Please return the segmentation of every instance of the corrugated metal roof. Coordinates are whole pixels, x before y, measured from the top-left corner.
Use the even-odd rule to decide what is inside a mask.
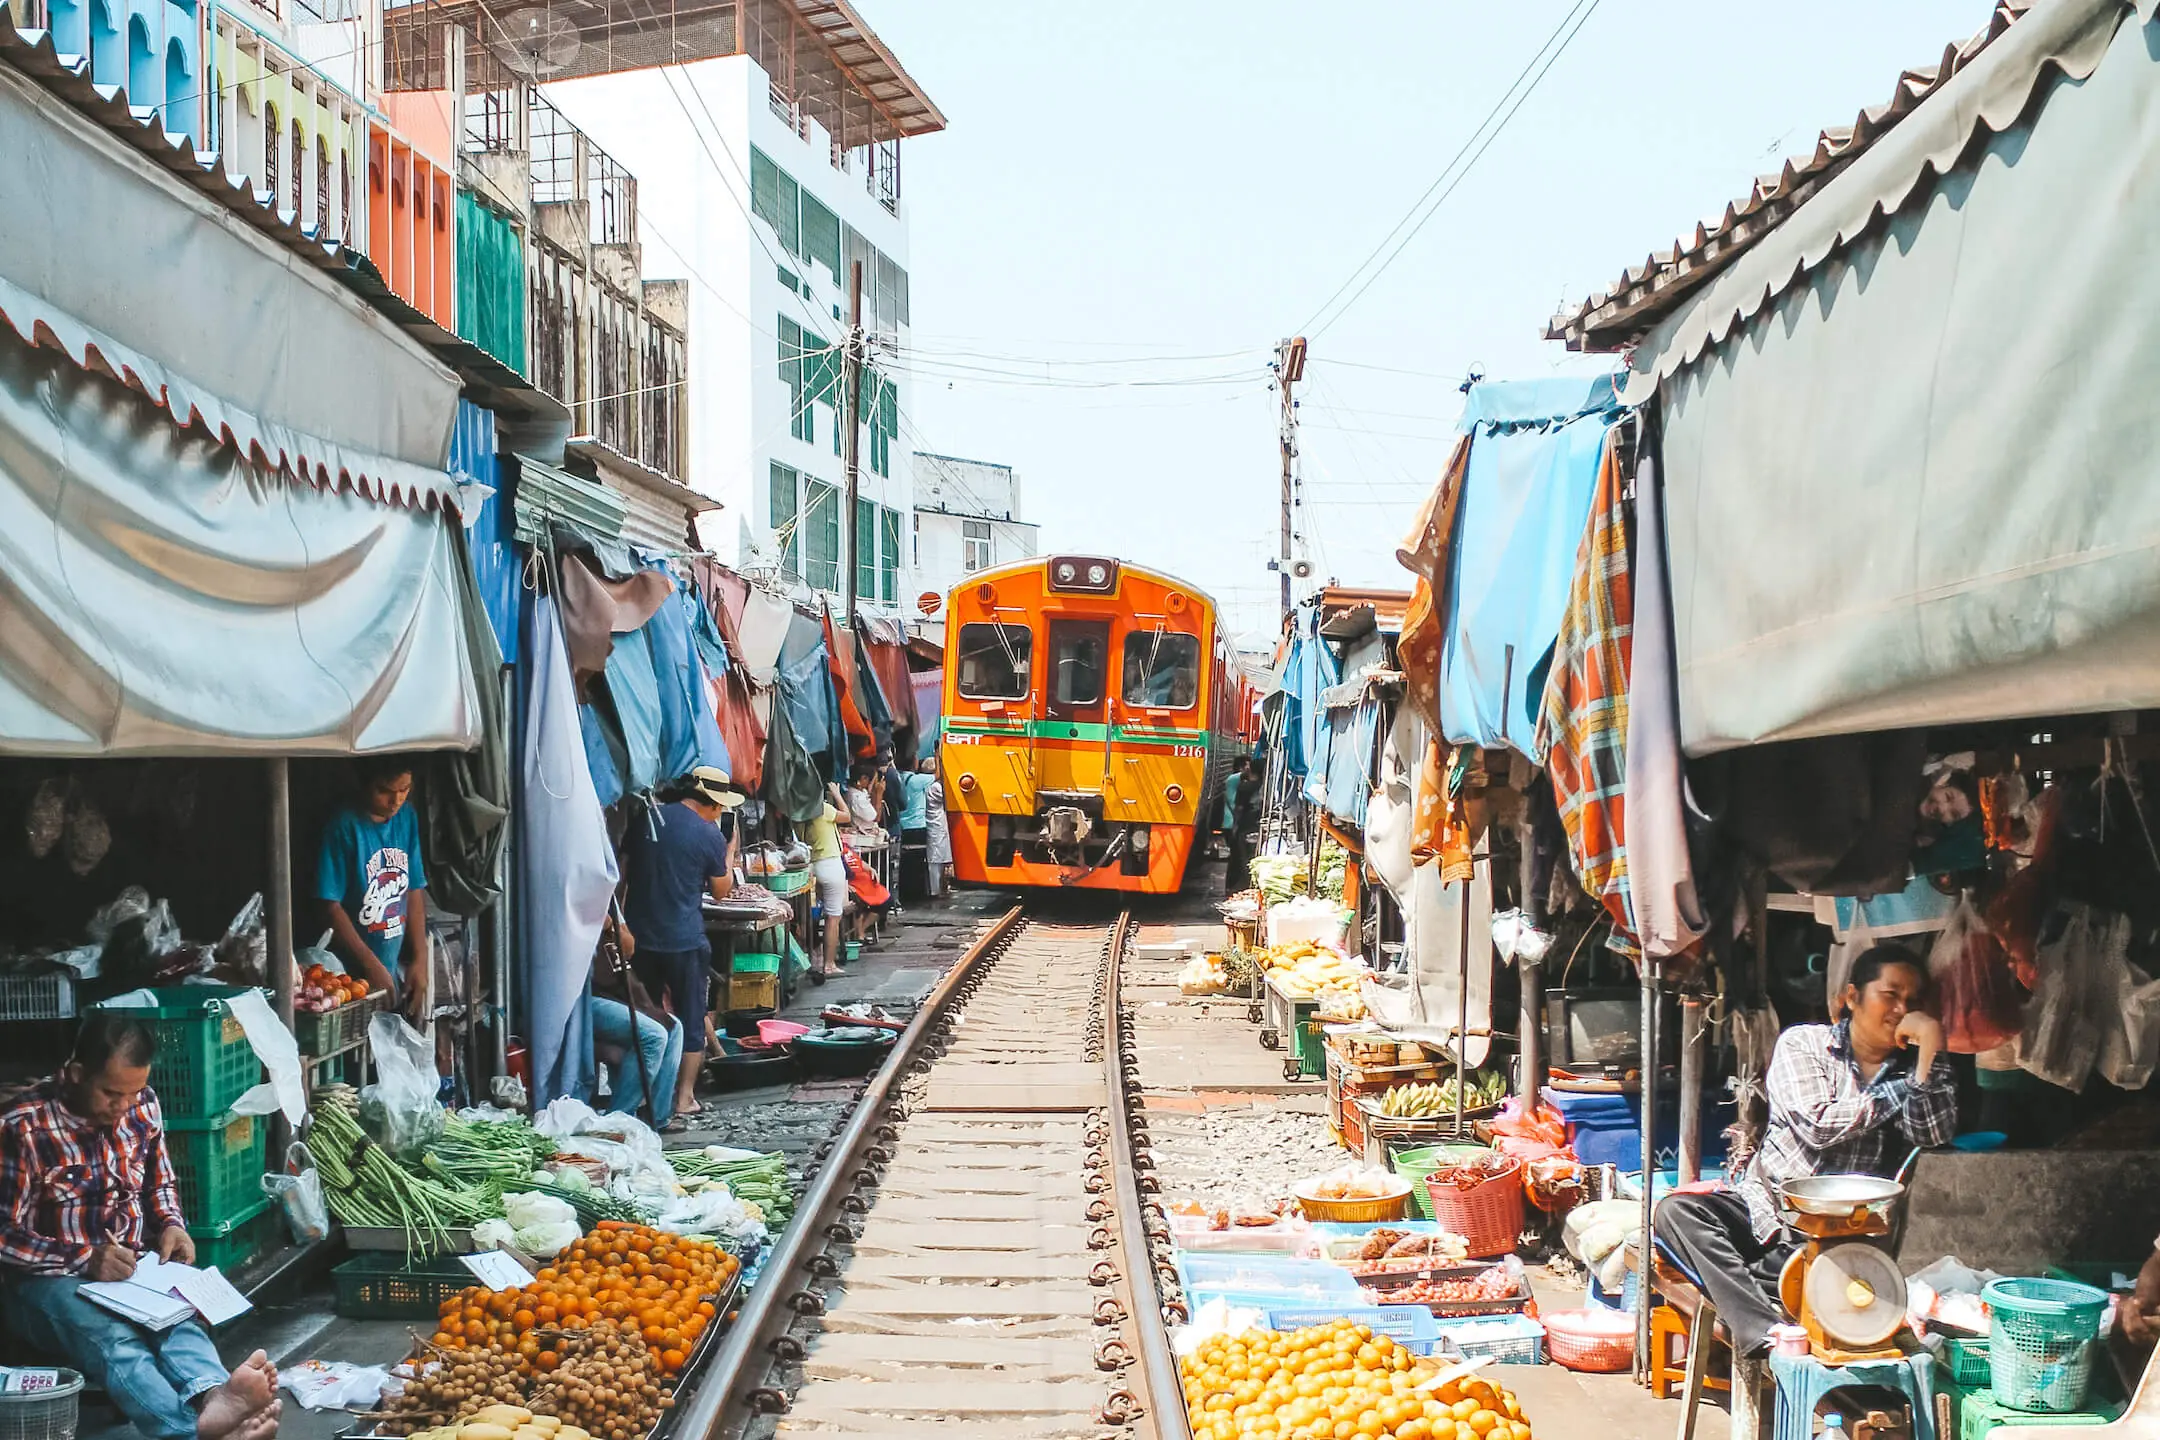
[[[557,454],[570,429],[568,410],[481,349],[437,324],[394,293],[365,254],[323,239],[291,213],[278,210],[273,196],[227,174],[217,152],[198,150],[189,137],[165,131],[156,107],[131,107],[124,88],[93,84],[85,58],[58,53],[48,31],[17,28],[6,6],[0,6],[0,64],[5,64],[290,251],[343,284],[460,377],[467,397],[493,410],[528,446],[545,451],[551,438]],[[380,498],[416,499],[385,488]]]
[[[1625,271],[1612,286],[1551,320],[1545,334],[1577,351],[1610,352],[1627,348],[1701,286],[1754,245],[1969,64],[2034,6],[2036,0],[1998,0],[1985,28],[1961,44],[1948,45],[1936,65],[1903,71],[1886,102],[1862,110],[1850,125],[1823,129],[1811,154],[1788,162],[1776,173],[1758,178],[1748,194],[1662,251]]]

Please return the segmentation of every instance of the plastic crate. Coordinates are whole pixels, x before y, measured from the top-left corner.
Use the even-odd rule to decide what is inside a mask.
[[[1545,1328],[1540,1322],[1525,1315],[1505,1315],[1483,1318],[1436,1321],[1439,1332],[1436,1349],[1451,1348],[1466,1360],[1484,1360],[1497,1364],[1542,1365],[1544,1361]]]
[[[1271,1309],[1268,1314],[1269,1328],[1278,1332],[1291,1332],[1330,1324],[1349,1318],[1377,1335],[1384,1335],[1417,1355],[1429,1355],[1443,1327],[1425,1308],[1417,1306],[1353,1305],[1338,1306],[1302,1306]]]
[[[282,1208],[265,1199],[259,1199],[254,1207],[235,1218],[216,1224],[199,1224],[190,1218],[189,1233],[196,1246],[198,1267],[216,1267],[227,1274],[260,1252],[282,1247],[286,1237]]]
[[[1949,1336],[1940,1359],[1956,1385],[1969,1388],[1984,1388],[1992,1384],[1988,1342],[1985,1338],[1969,1339]]]
[[[737,975],[777,975],[780,967],[780,955],[768,952],[746,952],[733,955],[731,962],[731,973]]]
[[[356,1255],[333,1269],[334,1312],[343,1317],[362,1319],[437,1319],[441,1303],[478,1284],[471,1271],[454,1259],[424,1260],[408,1264],[403,1256],[380,1251]]]
[[[1298,1019],[1294,1025],[1294,1052],[1302,1077],[1315,1078],[1324,1076],[1326,1068],[1326,1049],[1323,1022],[1311,1019]]]
[[[778,1008],[778,974],[735,973],[729,976],[726,1010],[730,1013],[772,1011]]]
[[[131,1008],[128,1013],[147,1022],[155,1035],[158,1051],[151,1067],[150,1081],[166,1121],[221,1119],[239,1097],[263,1079],[263,1070],[228,1002],[247,991],[242,987],[211,985],[153,989],[156,1005]]]
[[[387,993],[375,992],[361,1000],[347,1003],[327,1012],[297,1011],[294,1017],[294,1034],[300,1053],[311,1058],[333,1055],[358,1044],[365,1036],[372,1017],[388,1008],[391,999]]]
[[[1984,1387],[1965,1396],[1959,1408],[1959,1440],[1983,1440],[1999,1428],[2014,1426],[2076,1427],[2106,1425],[2119,1415],[2125,1406],[2119,1401],[2074,1413],[2034,1413],[2016,1410],[2002,1403]]]
[[[57,967],[0,974],[0,1022],[68,1019],[77,1015],[74,973],[64,967]]]
[[[262,1117],[228,1114],[216,1120],[167,1120],[165,1140],[177,1181],[182,1211],[190,1224],[214,1225],[246,1216],[264,1197],[261,1182],[265,1169],[267,1129]]]
[[[1182,1289],[1189,1293],[1200,1290],[1341,1296],[1352,1305],[1361,1304],[1360,1288],[1346,1269],[1328,1262],[1248,1253],[1201,1254],[1180,1252],[1176,1264]]]

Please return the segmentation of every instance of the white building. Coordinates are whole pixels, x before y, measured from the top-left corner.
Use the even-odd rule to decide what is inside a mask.
[[[677,67],[605,75],[548,85],[549,98],[638,177],[641,228],[653,273],[667,273],[671,255],[688,282],[688,484],[725,507],[702,524],[701,538],[723,561],[745,571],[782,574],[837,596],[852,555],[859,594],[869,607],[889,612],[913,606],[906,540],[914,492],[904,393],[878,359],[906,343],[910,321],[907,267],[907,209],[901,186],[900,138],[942,130],[944,117],[845,5],[817,6],[850,22],[847,42],[783,49],[750,43],[748,52]],[[847,334],[851,275],[861,264],[863,324],[870,337],[871,364],[865,373],[857,515],[845,523],[840,346]],[[800,27],[802,6],[790,0],[759,13]],[[822,61],[848,47],[844,66]],[[767,63],[793,73],[776,80]]]
[[[921,592],[944,595],[971,573],[1035,556],[1039,553],[1039,526],[1022,520],[1020,482],[1011,466],[994,463],[918,452],[914,457],[913,567]]]

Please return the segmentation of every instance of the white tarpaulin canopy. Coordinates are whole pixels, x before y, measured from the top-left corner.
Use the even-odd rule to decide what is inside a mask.
[[[2160,705],[2160,415],[2149,388],[2160,367],[2160,269],[2153,246],[2160,231],[2160,27],[2147,23],[2153,0],[2043,0],[1647,339],[1637,352],[1628,398],[1661,397],[1682,738],[1692,755],[1775,739]]]
[[[479,689],[467,638],[446,456],[458,398],[458,378],[337,282],[15,72],[0,75],[0,322],[0,755],[237,754],[319,755],[472,746],[480,739]]]

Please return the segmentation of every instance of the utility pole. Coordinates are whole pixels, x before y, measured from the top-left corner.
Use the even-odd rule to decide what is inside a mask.
[[[845,513],[841,525],[847,540],[841,551],[845,555],[844,578],[845,615],[852,635],[856,617],[858,589],[860,527],[858,521],[862,370],[864,346],[862,323],[863,264],[859,259],[851,264],[849,325],[843,359],[843,387],[846,410],[843,433],[845,469]]]
[[[1277,365],[1281,410],[1279,441],[1281,457],[1281,507],[1279,571],[1280,603],[1283,620],[1287,623],[1292,610],[1294,471],[1297,452],[1296,431],[1297,419],[1293,387],[1301,381],[1306,355],[1306,339],[1302,336],[1282,341],[1278,348]]]

